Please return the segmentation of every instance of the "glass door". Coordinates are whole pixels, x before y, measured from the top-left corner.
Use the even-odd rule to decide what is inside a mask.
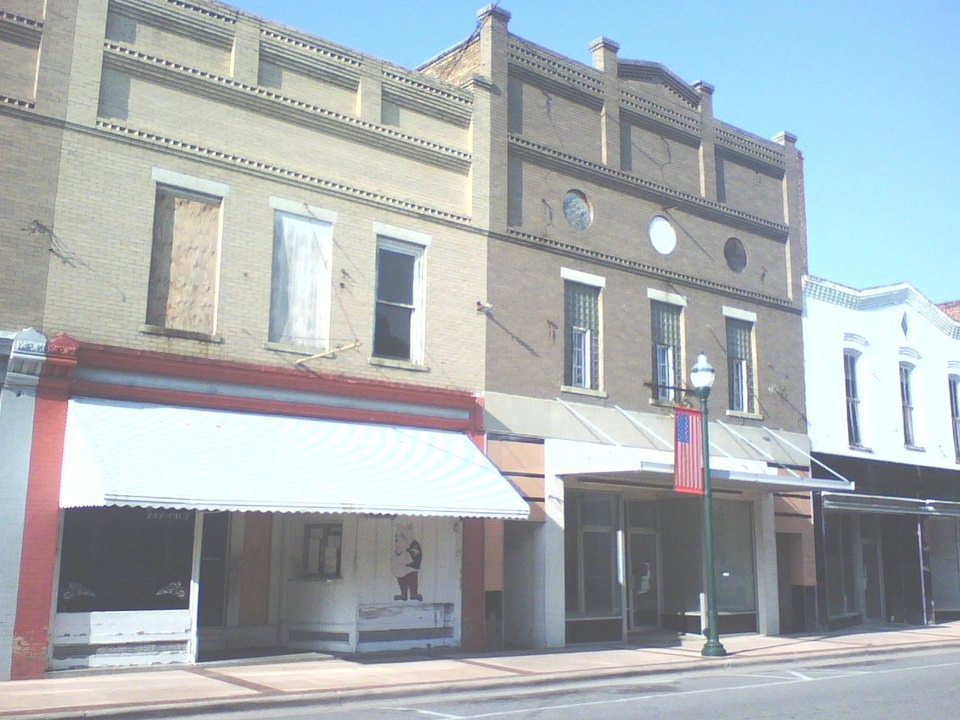
[[[629,630],[649,629],[658,627],[659,621],[658,547],[657,536],[655,530],[630,528],[629,533],[628,560],[629,573],[628,582]]]
[[[863,596],[864,622],[879,622],[884,620],[882,561],[880,539],[876,518],[868,515],[860,515]]]

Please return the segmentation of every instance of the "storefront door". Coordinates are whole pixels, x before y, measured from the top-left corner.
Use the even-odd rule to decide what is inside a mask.
[[[628,600],[629,614],[628,629],[632,631],[658,627],[659,611],[658,553],[657,533],[653,530],[631,528],[629,532],[628,560],[630,569],[628,581]]]

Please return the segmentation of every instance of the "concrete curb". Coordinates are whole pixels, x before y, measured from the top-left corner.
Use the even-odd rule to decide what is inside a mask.
[[[822,664],[834,660],[876,655],[909,654],[958,648],[956,643],[945,641],[918,645],[855,647],[806,653],[801,651],[766,655],[762,657],[740,657],[736,654],[718,658],[693,659],[669,666],[596,669],[534,674],[512,677],[451,681],[442,684],[422,683],[368,687],[345,690],[324,690],[300,692],[280,692],[254,696],[152,704],[128,704],[109,707],[80,707],[55,711],[22,712],[17,716],[34,720],[71,720],[79,718],[101,718],[115,720],[179,717],[185,713],[198,714],[250,711],[258,708],[344,705],[355,702],[380,699],[387,700],[414,696],[431,698],[497,690],[542,687],[564,682],[575,683],[632,678],[645,675],[659,675],[700,672],[719,668],[754,667],[795,662]],[[0,713],[0,717],[12,717]]]

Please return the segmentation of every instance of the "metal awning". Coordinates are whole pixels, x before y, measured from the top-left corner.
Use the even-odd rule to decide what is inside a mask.
[[[525,519],[529,511],[527,503],[464,433],[92,399],[71,399],[68,406],[60,500],[60,507],[129,506],[238,511],[343,513]]]
[[[822,497],[824,509],[868,513],[897,514],[910,514],[932,516],[960,517],[960,502],[931,499],[911,498],[823,492]]]

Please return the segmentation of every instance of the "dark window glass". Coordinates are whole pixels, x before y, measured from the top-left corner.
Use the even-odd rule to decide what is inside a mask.
[[[77,612],[166,609],[184,609],[188,607],[192,564],[194,529],[194,512],[183,510],[160,510],[133,508],[87,508],[66,510],[64,514],[58,605],[58,612]]]

